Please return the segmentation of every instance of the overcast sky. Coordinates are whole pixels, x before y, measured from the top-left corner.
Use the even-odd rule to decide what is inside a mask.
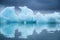
[[[11,6],[26,6],[31,9],[34,10],[60,10],[60,0],[0,0],[0,5]]]

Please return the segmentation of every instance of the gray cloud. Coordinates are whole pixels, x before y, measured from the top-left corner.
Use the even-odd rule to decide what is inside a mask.
[[[60,0],[1,0],[0,3],[0,5],[11,6],[27,6],[29,8],[33,10],[60,10]]]

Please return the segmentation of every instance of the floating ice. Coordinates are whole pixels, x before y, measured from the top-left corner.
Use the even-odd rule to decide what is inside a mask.
[[[28,35],[32,34],[33,30],[36,29],[36,31],[39,33],[42,29],[45,29],[45,28],[48,29],[48,26],[47,26],[48,24],[45,25],[45,26],[43,25],[43,26],[41,26],[43,24],[48,22],[50,18],[53,18],[56,19],[57,22],[60,22],[60,15],[59,15],[59,12],[55,12],[50,14],[45,14],[38,12],[36,14],[34,14],[34,11],[31,10],[32,10],[25,6],[24,7],[19,7],[21,9],[21,12],[19,12],[17,14],[15,13],[14,7],[7,7],[5,9],[1,11],[1,13],[0,13],[0,23],[3,23],[3,24],[7,22],[8,19],[8,20],[13,22],[13,21],[17,21],[16,24],[13,23],[12,25],[5,26],[4,27],[2,26],[2,28],[0,28],[0,29],[3,30],[1,31],[4,35],[9,36],[9,37],[14,36],[14,31],[16,28],[18,28],[18,30],[22,32],[22,37],[26,37]],[[30,22],[36,21],[36,24],[31,26],[32,25],[24,24],[23,26],[22,24],[19,24],[20,21],[21,21],[25,23],[26,22],[29,21]],[[56,28],[57,30],[59,27]],[[16,25],[18,25],[17,27]],[[21,25],[19,26],[19,25]],[[12,26],[13,25],[13,26]],[[15,25],[15,26],[14,25]]]

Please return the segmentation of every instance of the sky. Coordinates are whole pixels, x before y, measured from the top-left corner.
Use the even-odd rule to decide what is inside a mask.
[[[55,11],[60,10],[60,0],[0,0],[0,5],[2,5],[6,7],[7,6],[16,6],[14,7],[22,6],[26,6],[31,9],[35,11],[37,10],[41,11],[39,10],[44,10],[45,11],[50,10],[51,12],[51,10]]]
[[[19,7],[21,10],[20,12],[18,12],[18,14],[15,14],[15,10],[14,10],[14,7],[7,7],[3,9],[2,11],[0,12],[0,16],[1,18],[5,19],[1,21],[3,23],[3,26],[2,27],[0,26],[0,30],[2,34],[4,34],[5,36],[7,36],[7,37],[14,37],[14,33],[16,29],[18,29],[18,31],[22,32],[22,37],[27,37],[27,35],[31,35],[33,32],[34,29],[37,31],[37,33],[41,32],[41,30],[43,30],[43,29],[47,29],[47,30],[56,30],[56,29],[59,30],[59,25],[53,27],[48,25],[48,24],[45,24],[46,23],[48,22],[48,19],[53,18],[53,19],[56,19],[57,22],[60,22],[60,19],[59,18],[60,18],[59,12],[54,12],[50,14],[42,14],[40,11],[36,12],[36,14],[34,14],[35,12],[29,8],[27,6]],[[6,20],[14,20],[19,22],[20,20],[19,19],[21,19],[21,20],[26,20],[26,21],[32,20],[33,17],[33,22],[34,20],[39,21],[37,22],[37,25],[27,25],[27,24],[26,25],[21,25],[19,23],[16,23],[16,24],[11,24],[11,25],[8,25],[6,24]],[[43,23],[41,24],[41,23]],[[43,24],[44,23],[44,24]]]

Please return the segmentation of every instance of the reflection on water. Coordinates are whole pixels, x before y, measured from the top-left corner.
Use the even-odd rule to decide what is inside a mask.
[[[27,35],[31,35],[32,34],[34,29],[39,33],[40,32],[42,31],[40,30],[47,29],[51,29],[49,30],[54,29],[58,29],[60,27],[56,26],[59,24],[55,23],[45,23],[41,24],[43,23],[38,24],[34,21],[35,22],[28,22],[26,23],[22,21],[20,23],[12,22],[13,23],[8,22],[5,24],[0,24],[0,31],[5,35],[9,37],[13,36],[12,37],[14,36],[15,29],[18,29],[21,33],[22,31],[22,37],[26,37]]]

